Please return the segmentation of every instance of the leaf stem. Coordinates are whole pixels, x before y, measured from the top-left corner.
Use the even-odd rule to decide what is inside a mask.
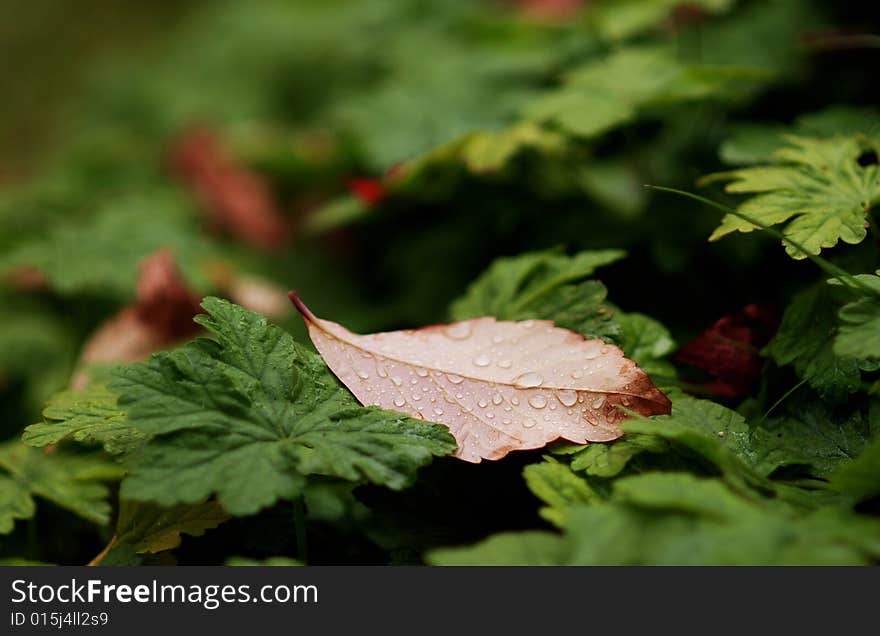
[[[724,205],[705,197],[687,191],[661,186],[646,184],[646,188],[659,191],[672,193],[692,199],[714,208],[742,219],[797,249],[829,275],[837,279],[843,284],[851,288],[857,288],[871,295],[876,295],[880,293],[858,279],[842,268],[819,256],[809,253],[802,244],[784,235],[774,228],[765,225],[756,219],[733,208]]]
[[[766,420],[773,411],[783,402],[794,393],[802,386],[808,381],[805,379],[803,379],[795,385],[779,398],[762,416],[760,421],[762,422]]]
[[[292,290],[288,294],[290,300],[307,322],[316,323],[317,319],[303,302],[300,298],[297,292]]]

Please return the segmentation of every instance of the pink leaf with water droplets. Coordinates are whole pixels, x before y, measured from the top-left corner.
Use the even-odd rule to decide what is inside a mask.
[[[313,343],[331,369],[363,405],[375,405],[448,426],[458,443],[457,457],[470,462],[502,458],[511,451],[540,448],[559,437],[577,443],[612,441],[622,435],[620,422],[628,416],[623,409],[645,415],[669,414],[671,402],[621,350],[600,340],[587,340],[544,319],[515,322],[486,317],[410,330],[358,335],[333,322],[315,317],[293,291],[290,298],[305,318]]]

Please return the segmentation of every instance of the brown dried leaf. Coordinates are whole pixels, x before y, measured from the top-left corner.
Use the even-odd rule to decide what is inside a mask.
[[[220,293],[236,304],[275,320],[286,317],[291,309],[286,291],[270,281],[258,277],[241,274],[224,262],[217,261],[207,264],[206,269],[208,276]]]
[[[88,378],[82,369],[86,365],[96,363],[123,363],[145,359],[153,352],[194,336],[200,331],[200,327],[192,321],[193,316],[200,312],[199,299],[188,287],[175,266],[173,255],[169,251],[162,249],[149,256],[142,261],[136,301],[102,324],[84,346],[72,384],[73,390],[80,390],[88,384]]]
[[[260,175],[235,162],[225,151],[216,136],[208,130],[197,129],[184,134],[174,145],[171,151],[171,164],[176,174],[193,192],[214,223],[253,247],[265,250],[272,250],[282,245],[289,238],[289,226],[278,208],[267,182]]]
[[[447,425],[459,444],[456,456],[469,462],[501,458],[511,451],[539,448],[560,437],[578,443],[611,441],[623,435],[619,423],[628,416],[619,407],[644,415],[670,414],[670,401],[634,362],[625,358],[621,350],[600,340],[590,340],[543,320],[512,322],[485,317],[418,329],[362,335],[353,334],[339,324],[315,317],[293,292],[290,297],[306,321],[312,341],[332,371],[364,405],[374,405]]]

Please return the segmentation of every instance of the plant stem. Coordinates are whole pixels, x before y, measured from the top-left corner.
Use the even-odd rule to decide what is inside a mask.
[[[861,281],[850,273],[827,260],[819,256],[809,253],[802,244],[784,235],[776,229],[765,225],[756,219],[739,211],[702,196],[686,191],[660,186],[645,184],[646,188],[680,195],[695,200],[742,219],[749,223],[797,249],[805,256],[812,261],[821,269],[831,276],[837,279],[847,287],[856,288],[870,295],[876,295],[880,293]]]
[[[761,418],[761,422],[767,419],[767,418],[778,406],[795,392],[808,381],[804,379],[795,385],[784,394],[765,412]]]

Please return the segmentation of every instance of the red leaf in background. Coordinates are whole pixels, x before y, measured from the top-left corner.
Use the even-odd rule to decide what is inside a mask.
[[[556,20],[572,17],[577,11],[587,4],[586,0],[517,0],[516,3],[522,12],[534,18]]]
[[[187,340],[199,333],[201,328],[193,322],[193,316],[201,312],[199,297],[190,290],[176,268],[172,254],[163,249],[145,258],[141,265],[136,301],[102,324],[91,337],[83,348],[72,383],[72,388],[76,390],[84,388],[88,383],[88,377],[82,366],[93,363],[123,363],[144,359],[154,352],[179,342]]]
[[[699,24],[705,21],[710,16],[703,8],[696,4],[687,2],[683,2],[675,7],[670,14],[668,22],[668,26],[672,32],[677,32],[690,26]]]
[[[45,274],[38,268],[28,265],[22,265],[13,269],[6,278],[6,282],[14,289],[21,292],[36,292],[48,289],[48,280]]]
[[[364,205],[370,207],[380,202],[386,196],[386,190],[382,180],[371,178],[353,178],[348,181],[348,189],[356,196],[357,196]]]
[[[288,223],[279,210],[267,184],[261,176],[238,164],[225,152],[215,134],[205,129],[196,129],[182,135],[171,147],[170,162],[175,173],[193,192],[214,223],[253,247],[265,250],[277,248],[287,240],[289,235]]]
[[[776,330],[779,319],[777,311],[768,305],[750,304],[737,313],[722,318],[701,334],[683,345],[675,355],[674,359],[705,371],[716,379],[705,384],[704,388],[718,395],[731,398],[742,397],[749,392],[760,374],[762,364],[759,355],[761,348],[769,342]]]

